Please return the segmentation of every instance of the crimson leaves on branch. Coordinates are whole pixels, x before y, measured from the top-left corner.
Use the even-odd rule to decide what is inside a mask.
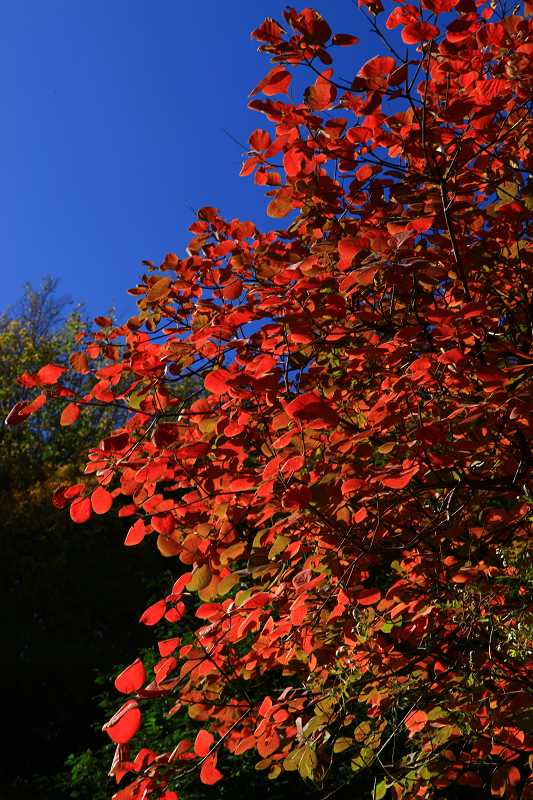
[[[262,233],[252,222],[223,219],[215,208],[200,209],[186,257],[169,254],[159,266],[146,261],[146,273],[132,292],[138,299],[138,314],[121,326],[102,316],[71,362],[73,371],[95,376],[92,389],[81,398],[69,386],[69,372],[52,364],[19,379],[37,398],[16,404],[7,421],[15,425],[40,408],[49,393],[66,399],[61,424],[73,424],[88,404],[114,404],[129,409],[129,420],[90,451],[84,482],[58,489],[53,500],[79,522],[112,509],[131,520],[127,547],[153,537],[162,554],[177,559],[176,583],[140,617],[143,624],[168,627],[153,674],[137,659],[115,680],[126,701],[104,728],[118,746],[111,772],[122,782],[116,800],[176,799],[181,775],[194,769],[208,786],[223,779],[225,749],[237,755],[252,751],[270,779],[290,770],[322,787],[364,781],[376,799],[445,796],[454,784],[499,797],[526,797],[529,752],[531,631],[526,584],[531,472],[532,260],[527,228],[531,207],[532,21],[517,8],[511,14],[481,0],[422,0],[421,6],[364,0],[366,18],[380,35],[385,52],[362,65],[348,81],[338,76],[333,65],[337,47],[357,47],[357,36],[333,32],[318,11],[287,9],[282,23],[267,18],[252,34],[275,65],[252,93],[250,107],[264,115],[268,128],[254,131],[242,171],[268,190],[268,214],[286,228]],[[171,753],[134,747],[145,703],[163,694],[172,699],[171,713],[186,713],[199,724],[196,739],[177,741]],[[288,100],[293,74],[306,69],[310,81],[301,99]],[[387,45],[388,30],[399,28],[406,55]],[[192,377],[200,386],[185,397],[174,388]]]

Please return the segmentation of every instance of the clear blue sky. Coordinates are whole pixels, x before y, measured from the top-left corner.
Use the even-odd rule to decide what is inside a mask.
[[[44,0],[6,0],[0,12],[1,27],[2,123],[0,130],[1,185],[0,238],[2,253],[2,308],[16,300],[25,280],[37,284],[47,273],[60,279],[60,291],[85,304],[92,315],[115,305],[120,316],[132,311],[126,290],[137,282],[143,257],[157,261],[169,250],[183,252],[194,208],[215,204],[225,215],[263,222],[264,194],[250,179],[239,178],[242,149],[224,133],[224,128],[243,143],[254,128],[263,125],[263,117],[247,109],[247,95],[270,67],[248,35],[267,15],[280,19],[286,3],[276,0]],[[355,32],[362,38],[360,46],[343,50],[342,57],[353,61],[352,76],[364,60],[381,51],[381,44],[368,30],[354,0],[319,0],[313,5],[324,12],[336,32]]]

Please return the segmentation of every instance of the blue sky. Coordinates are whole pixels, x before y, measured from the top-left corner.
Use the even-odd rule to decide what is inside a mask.
[[[262,116],[247,109],[247,95],[270,67],[248,34],[268,15],[279,19],[286,3],[278,0],[203,0],[191,3],[184,0],[8,0],[1,6],[0,19],[4,35],[0,56],[3,120],[0,130],[0,157],[2,180],[0,231],[3,264],[1,308],[16,301],[25,280],[38,284],[47,273],[60,279],[60,292],[85,303],[92,316],[114,305],[120,317],[132,312],[132,302],[126,293],[141,273],[141,258],[157,261],[168,251],[183,252],[194,209],[206,205],[218,206],[225,215],[269,224],[263,214],[265,203],[263,190],[238,175],[243,151],[223,130],[244,143],[253,129],[264,125]],[[370,32],[354,0],[319,0],[313,5],[324,13],[335,31],[358,33],[362,44],[342,51],[343,62],[353,75],[364,61],[381,51],[381,44]]]

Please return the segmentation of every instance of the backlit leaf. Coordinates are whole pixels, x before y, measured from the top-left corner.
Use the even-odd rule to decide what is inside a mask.
[[[70,515],[72,520],[76,523],[81,524],[89,520],[92,512],[91,501],[89,497],[82,497],[74,499],[70,506]]]
[[[209,752],[214,742],[214,738],[212,734],[203,729],[198,732],[194,744],[194,751],[198,756],[202,757],[206,756]]]
[[[143,685],[146,679],[146,672],[142,661],[138,657],[134,662],[124,669],[115,679],[114,683],[117,690],[122,693],[127,694],[138,691]]]
[[[111,494],[103,486],[97,486],[91,494],[91,503],[93,511],[97,514],[104,514],[108,512],[112,506],[113,498]]]
[[[61,414],[60,421],[61,426],[68,426],[74,423],[78,419],[80,415],[80,411],[79,406],[73,403],[70,403],[66,405]]]
[[[136,701],[128,701],[102,728],[113,741],[118,744],[125,744],[136,734],[140,727],[141,721],[141,713]]]
[[[217,768],[217,758],[216,753],[207,758],[202,764],[200,772],[200,779],[203,784],[208,785],[214,785],[223,778],[222,774]]]

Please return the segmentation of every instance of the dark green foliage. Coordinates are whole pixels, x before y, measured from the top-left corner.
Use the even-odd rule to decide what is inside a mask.
[[[69,753],[91,747],[98,751],[106,738],[92,729],[100,713],[94,702],[96,674],[91,666],[97,662],[106,673],[150,640],[145,627],[131,625],[160,588],[152,583],[161,570],[161,560],[149,545],[133,551],[123,546],[127,522],[95,519],[82,529],[72,523],[67,512],[55,509],[50,502],[54,486],[75,478],[87,445],[115,424],[111,413],[97,410],[93,416],[69,428],[59,427],[59,406],[51,400],[32,425],[0,429],[0,576],[3,634],[0,673],[3,690],[3,713],[9,735],[3,746],[0,774],[0,798],[61,798],[60,787],[51,773],[60,772]],[[20,371],[31,371],[75,349],[75,336],[84,324],[80,311],[66,315],[66,302],[57,298],[55,281],[47,280],[37,292],[27,285],[20,305],[0,315],[0,410],[3,416],[25,391],[14,382]],[[98,778],[108,795],[107,767]]]

